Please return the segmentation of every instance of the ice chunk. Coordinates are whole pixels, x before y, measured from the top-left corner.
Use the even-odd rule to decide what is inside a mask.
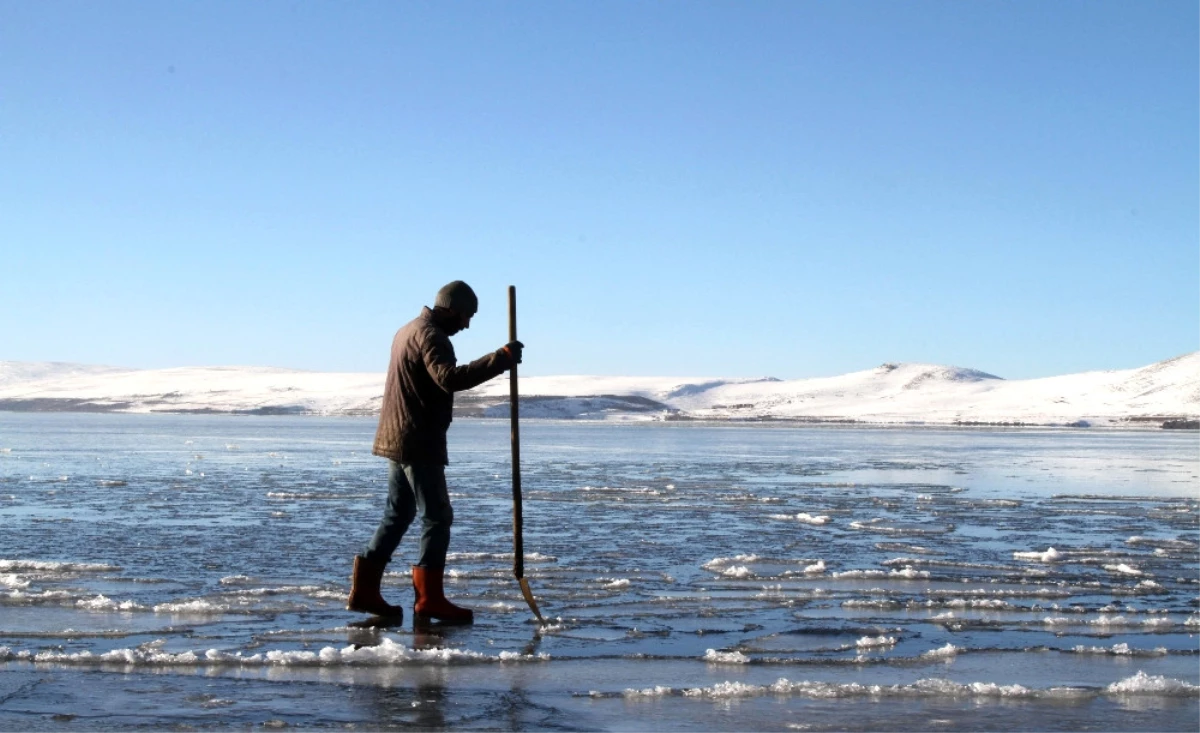
[[[830,516],[824,515],[813,515],[801,512],[795,515],[795,519],[799,522],[814,525],[822,525],[826,524],[831,520]]]
[[[833,573],[831,577],[841,579],[877,579],[887,577],[887,572],[880,570],[850,570]]]
[[[1137,545],[1146,545],[1158,548],[1158,549],[1193,550],[1197,548],[1197,543],[1188,540],[1178,539],[1156,539],[1135,535],[1126,540],[1126,544]]]
[[[105,564],[23,560],[0,560],[0,571],[12,571],[73,572],[108,572],[122,570],[119,566]]]
[[[77,607],[89,610],[102,611],[128,611],[144,609],[144,606],[133,601],[115,601],[103,595],[99,595],[88,599],[82,599],[76,602]]]
[[[6,574],[0,574],[0,585],[11,588],[20,589],[28,588],[30,581],[15,573],[10,573]]]
[[[1036,690],[1016,684],[1004,685],[987,682],[959,683],[944,679],[923,679],[907,685],[869,685],[858,683],[838,683],[811,681],[792,682],[783,677],[771,685],[757,685],[728,681],[715,684],[710,687],[692,688],[681,690],[665,686],[624,690],[625,698],[659,698],[678,695],[686,697],[710,699],[736,699],[768,695],[805,697],[817,699],[830,699],[864,697],[880,698],[885,697],[911,698],[968,697],[1031,698],[1049,694],[1057,695],[1087,693],[1069,688],[1052,688],[1048,690]]]
[[[857,640],[856,645],[859,649],[867,648],[874,648],[894,646],[897,642],[896,637],[882,636],[876,637],[863,637]]]
[[[1139,576],[1144,574],[1142,571],[1132,566],[1125,563],[1121,563],[1119,564],[1113,564],[1103,565],[1104,569],[1114,573],[1135,576]]]
[[[764,687],[738,682],[720,682],[708,688],[694,688],[685,690],[683,694],[687,697],[699,697],[720,699],[749,697],[763,694]]]
[[[1059,562],[1064,558],[1063,554],[1058,551],[1055,548],[1051,547],[1044,552],[1024,552],[1018,551],[1013,553],[1014,558],[1020,560],[1030,560],[1043,563],[1048,563]]]
[[[1082,645],[1078,645],[1073,648],[1073,652],[1084,654],[1105,654],[1119,656],[1164,656],[1168,653],[1165,647],[1158,647],[1150,651],[1143,651],[1132,648],[1128,643],[1118,643],[1109,648],[1093,646],[1089,647]]]
[[[706,650],[704,657],[705,661],[711,663],[734,664],[747,664],[751,661],[749,657],[742,653],[737,651],[727,652],[720,652],[710,648]]]
[[[1108,685],[1105,689],[1105,693],[1118,695],[1141,694],[1153,694],[1177,696],[1191,696],[1200,693],[1200,687],[1181,680],[1167,678],[1163,676],[1150,676],[1139,670],[1136,675]]]
[[[948,642],[945,646],[925,652],[920,657],[930,659],[936,659],[953,658],[963,651],[961,647],[956,646]]]
[[[638,690],[630,688],[623,691],[623,696],[627,698],[658,698],[671,696],[675,694],[674,688],[667,686],[655,686],[655,687]],[[0,652],[4,649],[0,647]],[[594,693],[595,697],[599,693]]]
[[[719,571],[727,566],[739,563],[746,563],[758,561],[760,557],[754,554],[741,554],[731,557],[718,557],[702,565],[702,568],[712,571]]]
[[[197,600],[158,604],[153,607],[154,613],[197,614],[204,615],[225,613],[229,608],[201,599]]]

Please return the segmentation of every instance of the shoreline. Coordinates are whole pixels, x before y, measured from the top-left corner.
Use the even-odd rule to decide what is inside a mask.
[[[944,421],[917,419],[876,420],[830,416],[795,417],[779,416],[730,417],[694,416],[675,413],[654,414],[614,412],[606,415],[561,417],[527,416],[523,420],[541,422],[700,426],[873,428],[910,429],[1023,429],[1145,432],[1158,431],[1200,432],[1200,419],[1190,415],[1168,415],[1121,417],[1095,417],[1068,422],[1042,422],[1023,420],[966,420]],[[130,402],[105,403],[91,400],[67,398],[41,398],[25,400],[0,400],[0,413],[31,414],[193,415],[243,417],[378,417],[378,411],[352,410],[331,412],[311,410],[297,406],[267,406],[250,409],[186,408],[138,409]],[[486,415],[476,408],[456,410],[455,418],[460,420],[507,421],[507,415]]]

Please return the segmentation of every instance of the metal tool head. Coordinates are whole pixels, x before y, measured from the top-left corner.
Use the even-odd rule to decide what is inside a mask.
[[[546,622],[540,612],[531,590],[527,579],[522,577],[518,579],[523,596],[539,623],[544,625]]]

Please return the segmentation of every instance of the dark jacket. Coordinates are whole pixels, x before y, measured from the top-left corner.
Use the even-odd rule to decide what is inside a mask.
[[[466,365],[457,367],[455,352],[448,336],[434,312],[426,306],[418,317],[400,329],[394,337],[386,379],[380,417],[372,453],[402,463],[434,462],[448,464],[446,435],[452,419],[453,393],[473,388],[511,368],[512,358],[504,348]]]

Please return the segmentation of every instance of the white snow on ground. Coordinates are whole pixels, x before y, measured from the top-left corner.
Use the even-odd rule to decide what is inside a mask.
[[[1200,351],[1140,368],[1095,372],[1028,380],[1005,380],[977,370],[919,363],[890,364],[836,377],[791,380],[578,376],[522,377],[523,416],[566,419],[664,419],[669,417],[719,420],[778,419],[854,421],[883,424],[1021,423],[1031,425],[1128,425],[1131,418],[1200,418]],[[82,408],[127,411],[295,412],[309,414],[370,414],[379,410],[384,376],[378,373],[322,373],[264,367],[206,367],[142,370],[60,363],[0,362],[0,409],[43,409],[71,407],[63,402],[90,403]],[[478,408],[486,416],[506,415],[509,381],[500,377],[460,396],[458,405]]]

